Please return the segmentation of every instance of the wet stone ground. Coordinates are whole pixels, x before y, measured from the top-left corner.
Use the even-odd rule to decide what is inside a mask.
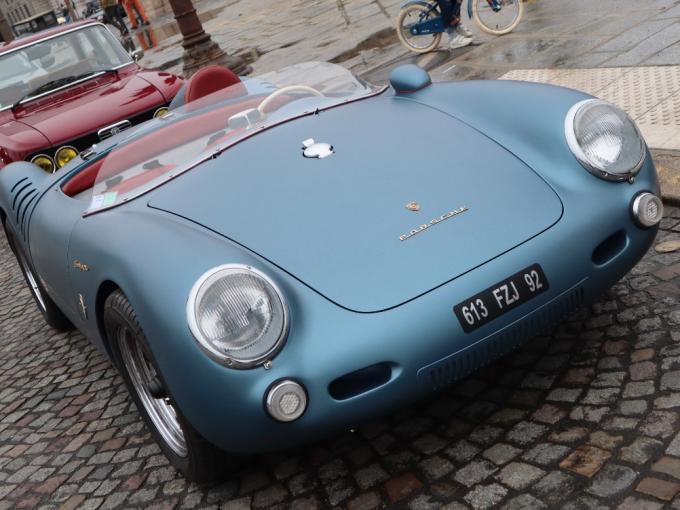
[[[171,468],[149,436],[113,367],[79,333],[59,334],[44,326],[3,237],[0,243],[0,487],[0,508],[207,508],[283,508],[308,509],[338,506],[353,510],[390,507],[419,510],[432,508],[585,509],[616,508],[638,510],[680,506],[680,251],[665,253],[650,251],[639,265],[589,309],[582,309],[546,337],[530,341],[522,349],[433,397],[348,433],[297,450],[260,458],[229,482],[208,486],[188,484]],[[658,241],[680,237],[680,209],[669,209]]]

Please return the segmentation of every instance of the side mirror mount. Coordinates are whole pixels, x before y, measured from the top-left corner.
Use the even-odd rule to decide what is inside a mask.
[[[140,60],[144,57],[144,51],[141,49],[134,49],[130,54],[131,58],[135,61],[133,62],[137,62]]]
[[[254,124],[265,119],[260,111],[256,108],[251,109],[248,109],[231,116],[228,120],[228,128],[233,130],[236,129],[250,128]]]

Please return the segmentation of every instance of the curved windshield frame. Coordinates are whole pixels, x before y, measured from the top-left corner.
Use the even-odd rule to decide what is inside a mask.
[[[103,24],[92,24],[66,31],[0,54],[0,111],[14,107],[102,74],[133,63],[131,58],[118,41]]]
[[[114,207],[146,193],[211,158],[215,158],[234,144],[284,122],[378,94],[387,88],[370,85],[358,79],[349,71],[339,65],[313,62],[288,67],[279,71],[247,79],[174,109],[163,117],[151,120],[137,133],[119,135],[120,141],[106,153],[95,159],[81,172],[96,173],[93,186],[76,197],[91,201],[84,216]]]

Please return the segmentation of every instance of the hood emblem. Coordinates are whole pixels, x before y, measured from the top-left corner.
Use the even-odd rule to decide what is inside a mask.
[[[404,234],[399,237],[400,241],[404,241],[429,228],[435,225],[460,214],[464,213],[470,209],[464,206],[457,209],[448,212],[438,217],[433,219],[429,222],[421,225],[413,229],[408,233]]]
[[[75,260],[73,263],[73,267],[83,272],[88,272],[90,269],[88,265],[81,262],[79,260]]]
[[[419,211],[421,208],[420,204],[414,201],[410,201],[412,202],[408,202],[405,207],[406,207],[407,210],[415,212]]]
[[[334,150],[333,146],[327,143],[318,143],[314,141],[315,140],[311,138],[302,142],[303,157],[308,158],[322,159],[334,154]]]

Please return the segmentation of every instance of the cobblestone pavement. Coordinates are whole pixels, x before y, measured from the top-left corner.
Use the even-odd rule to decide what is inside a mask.
[[[44,326],[3,237],[0,243],[0,443],[0,508],[205,508],[325,508],[336,505],[354,510],[384,507],[420,509],[505,508],[511,509],[584,508],[658,509],[664,505],[680,507],[680,251],[659,254],[654,250],[628,275],[589,309],[582,309],[547,337],[530,341],[524,348],[432,398],[351,432],[293,451],[259,458],[232,480],[217,486],[188,485],[170,466],[152,441],[112,365],[78,333],[58,334]],[[680,237],[680,208],[669,209],[658,242]]]

